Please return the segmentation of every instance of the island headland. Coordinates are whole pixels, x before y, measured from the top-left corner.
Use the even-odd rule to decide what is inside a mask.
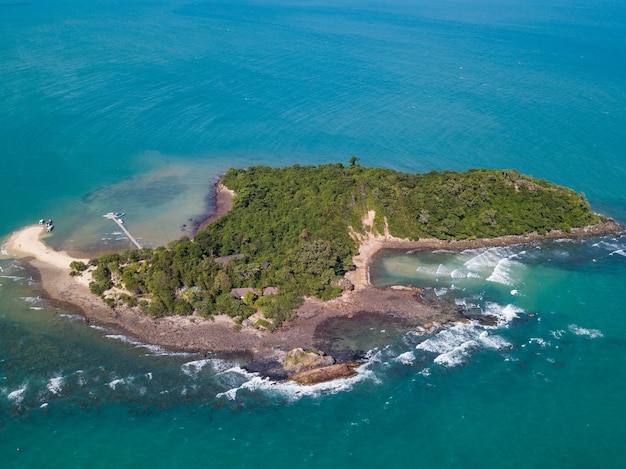
[[[88,322],[114,329],[143,342],[160,345],[168,349],[235,359],[251,370],[280,379],[290,378],[305,384],[352,375],[367,349],[381,344],[373,342],[338,346],[340,335],[376,324],[400,334],[413,330],[433,330],[458,321],[477,320],[455,305],[426,300],[419,288],[407,287],[374,288],[369,281],[369,265],[381,250],[447,249],[458,250],[529,243],[549,239],[587,237],[623,231],[622,225],[593,213],[583,197],[573,191],[511,171],[450,172],[413,175],[360,166],[326,165],[318,167],[267,168],[259,167],[229,171],[216,185],[216,210],[199,227],[193,239],[184,238],[166,247],[149,250],[135,250],[90,260],[74,258],[51,249],[40,238],[47,236],[41,226],[31,226],[14,232],[2,247],[8,254],[23,258],[34,268],[46,298],[76,308]],[[526,223],[535,209],[542,211],[531,226],[516,226],[523,217]],[[279,210],[282,203],[291,207],[287,213]],[[506,209],[520,214],[500,213]]]

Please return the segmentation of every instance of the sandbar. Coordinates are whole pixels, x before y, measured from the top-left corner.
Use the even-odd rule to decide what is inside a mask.
[[[69,277],[70,265],[73,261],[81,261],[88,264],[89,259],[77,258],[72,257],[64,251],[57,251],[48,246],[42,239],[46,232],[45,226],[39,225],[32,225],[23,228],[12,233],[2,247],[7,254],[17,258],[33,258],[41,263],[63,272]],[[90,276],[86,274],[80,277],[76,277],[76,281],[88,287]]]

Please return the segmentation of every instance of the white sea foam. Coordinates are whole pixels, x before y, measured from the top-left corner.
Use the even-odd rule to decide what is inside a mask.
[[[456,366],[464,362],[465,358],[469,356],[474,349],[478,348],[478,344],[473,341],[469,341],[460,344],[446,352],[442,353],[435,358],[434,362],[439,365],[451,367]]]
[[[24,296],[25,297],[20,297],[22,300],[26,302],[26,303],[33,304],[40,302],[42,300],[38,297],[34,297]]]
[[[597,329],[589,329],[583,328],[575,324],[572,324],[568,326],[569,331],[573,333],[580,336],[587,336],[593,339],[603,337],[603,333]]]
[[[456,298],[454,303],[458,306],[462,306],[467,310],[474,309],[478,307],[478,305],[477,304],[467,300],[469,300],[469,298]]]
[[[216,395],[217,398],[225,398],[229,400],[235,400],[239,392],[243,390],[257,391],[262,389],[265,390],[270,389],[276,383],[255,373],[256,374],[251,374],[249,378],[241,384],[226,391]]]
[[[469,324],[458,324],[450,328],[442,331],[416,346],[417,349],[439,354],[444,353],[472,339],[474,335],[472,332],[477,328],[473,325]]]
[[[108,334],[104,336],[109,339],[118,340],[125,343],[133,345],[144,345],[139,342],[132,339],[124,335],[118,334]]]
[[[113,390],[117,390],[115,389],[120,385],[125,384],[128,382],[126,380],[122,378],[118,378],[118,379],[113,380],[106,384]]]
[[[609,242],[606,240],[602,240],[598,242],[593,244],[592,243],[592,247],[596,247],[601,248],[608,250],[613,250],[618,249],[618,244],[615,242]]]
[[[443,264],[439,264],[439,265],[436,271],[436,276],[441,277],[446,277],[451,275],[451,269],[446,266]]]
[[[507,258],[502,258],[496,265],[490,276],[485,279],[490,282],[499,283],[505,285],[513,285],[513,281],[511,277],[511,271],[513,264],[511,260]]]
[[[246,381],[239,385],[216,395],[217,398],[225,398],[229,400],[236,400],[240,392],[244,391],[268,393],[280,396],[290,401],[294,401],[306,396],[311,397],[317,397],[349,390],[357,383],[367,379],[375,379],[373,372],[364,365],[354,370],[358,373],[354,377],[330,381],[313,385],[300,385],[292,381],[277,382],[261,376],[256,373],[250,373],[238,367],[230,368],[227,372],[237,373],[241,377],[245,377]]]
[[[483,251],[479,251],[477,255],[476,255],[464,263],[465,267],[470,270],[475,272],[479,272],[487,270],[492,268],[496,266],[499,261],[504,257],[501,252],[499,252],[498,248],[493,248]],[[465,251],[468,252],[476,252],[474,251]]]
[[[465,273],[458,269],[453,269],[450,275],[450,276],[455,279],[466,278],[467,276]]]
[[[23,387],[13,391],[8,394],[7,397],[9,400],[16,404],[20,404],[23,400],[24,399],[24,395],[28,387],[29,386],[25,385]]]
[[[118,340],[127,344],[135,346],[137,348],[143,348],[147,349],[150,353],[152,355],[160,356],[164,355],[171,356],[188,356],[192,354],[185,352],[171,352],[166,350],[160,346],[150,344],[146,344],[132,339],[127,336],[120,334],[108,334],[104,337],[111,339]],[[98,326],[91,326],[100,330],[105,330],[102,328],[98,328]]]
[[[437,270],[432,267],[422,266],[418,266],[416,270],[416,272],[418,272],[433,277],[437,276]]]
[[[73,322],[85,322],[85,318],[81,315],[77,314],[60,314],[59,316],[69,320]]]
[[[608,251],[610,256],[617,255],[622,256],[626,256],[626,248],[623,242],[614,239],[612,242],[607,240],[603,240],[597,243],[594,243],[592,246]]]
[[[0,278],[3,278],[8,279],[14,281],[19,281],[24,279],[24,277],[11,275],[1,275]]]
[[[480,278],[480,273],[485,276],[487,281],[509,285],[513,285],[512,273],[514,268],[523,264],[514,260],[526,254],[526,250],[516,253],[506,248],[492,248],[485,250],[479,252],[463,264],[468,269],[467,278]],[[465,251],[465,253],[473,254],[478,251]]]
[[[211,359],[201,359],[203,360],[198,360],[187,362],[180,366],[184,374],[193,378],[197,377],[198,373],[208,364],[210,363]]]
[[[566,332],[563,330],[558,330],[554,331],[550,331],[550,334],[556,339],[561,339],[564,333]]]
[[[546,341],[545,339],[539,338],[532,338],[529,340],[529,344],[535,343],[539,345],[542,348],[546,348],[550,346],[551,345],[550,342]]]
[[[491,302],[486,304],[485,309],[485,314],[489,314],[497,317],[498,319],[496,327],[501,327],[507,324],[514,319],[519,317],[519,314],[524,312],[523,309],[511,304],[504,306],[500,305],[496,303]]]
[[[511,344],[502,337],[492,334],[483,327],[473,324],[458,324],[437,334],[416,346],[416,349],[437,354],[434,360],[435,363],[449,367],[456,366],[462,363],[476,350],[480,348],[499,350],[503,350],[511,347]]]
[[[48,391],[49,391],[53,394],[59,394],[62,390],[64,383],[64,378],[61,376],[57,377],[54,377],[49,380],[47,386]]]
[[[385,360],[382,351],[376,348],[373,349],[368,351],[365,355],[365,357],[369,363],[383,363]]]
[[[500,351],[510,349],[513,345],[507,341],[502,337],[498,335],[491,334],[487,331],[483,331],[478,335],[478,340],[481,346],[491,349]]]
[[[395,360],[396,361],[403,364],[404,365],[412,365],[414,362],[416,357],[412,351],[408,351],[401,354],[396,357]]]

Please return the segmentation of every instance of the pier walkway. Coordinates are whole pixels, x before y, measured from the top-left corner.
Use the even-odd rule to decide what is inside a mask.
[[[142,247],[136,239],[125,227],[121,218],[122,214],[121,215],[111,212],[110,212],[102,216],[112,220],[117,224],[130,240],[138,249],[142,249]]]

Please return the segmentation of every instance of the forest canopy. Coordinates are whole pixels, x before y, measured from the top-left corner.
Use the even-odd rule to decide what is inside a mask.
[[[157,249],[128,250],[121,254],[106,255],[91,261],[95,268],[91,290],[113,305],[121,301],[141,308],[153,316],[198,314],[205,316],[227,314],[241,321],[259,310],[265,317],[258,324],[272,329],[288,318],[306,295],[329,299],[341,294],[340,281],[346,272],[353,268],[352,257],[358,253],[357,243],[350,235],[350,230],[361,233],[370,230],[403,238],[473,239],[563,230],[594,224],[600,220],[583,196],[570,189],[524,175],[514,170],[473,169],[462,173],[451,171],[410,174],[382,168],[369,168],[358,165],[354,159],[349,166],[334,164],[277,168],[262,166],[228,170],[221,180],[224,185],[235,192],[232,210],[189,239],[185,237]],[[363,220],[369,211],[376,211],[372,227],[364,226]]]

